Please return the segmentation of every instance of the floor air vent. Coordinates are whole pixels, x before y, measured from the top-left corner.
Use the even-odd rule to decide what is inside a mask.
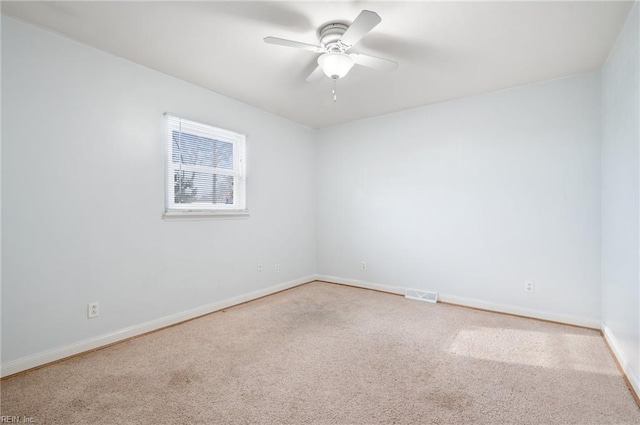
[[[434,292],[430,292],[421,290],[409,289],[405,289],[405,298],[414,300],[423,301],[434,303],[437,303],[438,294]]]

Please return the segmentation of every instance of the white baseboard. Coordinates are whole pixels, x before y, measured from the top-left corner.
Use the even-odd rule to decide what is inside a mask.
[[[510,314],[568,324],[591,328],[596,330],[600,330],[601,324],[599,320],[592,319],[576,316],[559,314],[528,309],[514,306],[506,305],[480,300],[439,293],[438,300],[442,302],[497,312]],[[359,280],[342,278],[334,276],[322,275],[317,275],[316,280],[368,289],[371,289],[394,294],[404,295],[406,288],[376,284]]]
[[[577,316],[541,311],[503,304],[445,294],[439,294],[439,301],[464,306],[521,316],[572,325],[590,328],[596,330],[600,330],[602,323],[598,320]]]
[[[4,377],[66,358],[140,335],[236,305],[291,288],[316,280],[316,276],[305,277],[244,294],[224,300],[205,305],[189,310],[136,325],[90,339],[82,341],[63,347],[54,349],[23,358],[4,363],[0,367],[0,376]]]
[[[637,396],[640,397],[640,380],[637,374],[633,370],[629,362],[625,357],[620,349],[619,343],[608,326],[604,323],[602,323],[602,330],[604,337],[621,367],[634,390]]]
[[[393,294],[404,295],[406,289],[398,287],[383,285],[352,279],[350,279],[327,275],[316,275],[316,280],[331,283],[339,284],[361,288],[374,290],[391,293]]]

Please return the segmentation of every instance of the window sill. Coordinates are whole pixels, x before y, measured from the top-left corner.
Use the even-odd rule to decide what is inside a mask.
[[[218,211],[165,211],[162,216],[163,220],[197,220],[220,219],[237,219],[248,218],[250,214],[248,210],[222,210]]]

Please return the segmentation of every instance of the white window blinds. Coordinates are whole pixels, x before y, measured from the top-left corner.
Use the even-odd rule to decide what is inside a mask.
[[[245,190],[245,136],[240,134],[180,118],[167,114],[167,174],[166,178],[167,200],[166,211],[201,212],[199,211],[242,211],[246,209]]]

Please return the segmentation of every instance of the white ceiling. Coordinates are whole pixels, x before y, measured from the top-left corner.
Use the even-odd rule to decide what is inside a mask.
[[[3,2],[2,12],[50,29],[97,48],[312,127],[318,128],[409,108],[597,69],[604,61],[632,6],[631,2],[377,2],[360,1],[340,2],[118,2]],[[305,78],[315,67],[316,53],[263,43],[265,35],[317,44],[317,29],[324,23],[337,20],[351,22],[362,9],[374,10],[382,17],[382,22],[351,51],[397,60],[400,64],[396,71],[386,72],[356,66],[345,78],[338,81],[338,103],[331,101],[331,82],[327,77],[316,83],[305,83]]]

